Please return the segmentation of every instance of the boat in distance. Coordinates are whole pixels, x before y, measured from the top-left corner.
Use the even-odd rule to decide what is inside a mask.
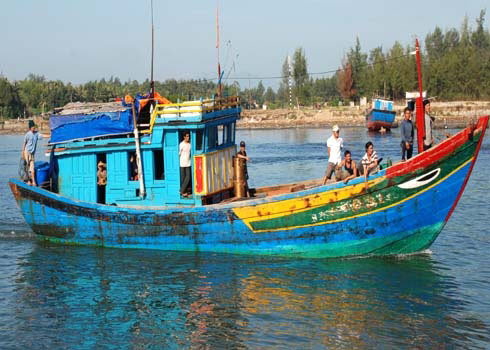
[[[379,131],[383,129],[389,132],[393,126],[393,123],[395,119],[396,113],[393,109],[393,101],[389,100],[381,99],[377,98],[372,101],[372,108],[367,111],[366,118],[366,125],[369,131]]]
[[[407,161],[394,164],[367,178],[359,177],[346,184],[339,182],[322,185],[320,180],[255,189],[255,197],[239,198],[234,197],[233,164],[236,153],[235,124],[241,111],[235,97],[170,104],[157,104],[148,119],[144,117],[144,106],[139,105],[137,113],[141,121],[130,125],[132,118],[127,118],[128,132],[134,126],[141,137],[141,146],[131,135],[103,137],[95,135],[79,140],[73,139],[73,132],[66,141],[56,130],[67,126],[63,120],[55,122],[52,137],[59,137],[56,142],[51,142],[51,163],[56,164],[52,180],[57,189],[31,186],[18,179],[9,179],[11,190],[26,221],[40,239],[65,244],[125,248],[141,248],[180,251],[193,251],[316,258],[410,254],[427,249],[437,237],[455,209],[473,169],[488,123],[486,116],[447,139]],[[190,133],[192,161],[191,194],[185,197],[180,194],[178,144],[185,133]],[[141,176],[135,181],[128,164],[134,151],[139,146],[141,157]],[[107,184],[102,188],[97,183],[96,168],[101,159],[107,164]],[[75,125],[86,130],[84,123],[93,123],[98,120],[84,116]],[[68,127],[72,128],[75,116],[70,115]],[[106,112],[124,115],[127,111]]]

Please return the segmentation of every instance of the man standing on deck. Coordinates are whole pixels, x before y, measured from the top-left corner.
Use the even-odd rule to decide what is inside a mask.
[[[424,120],[425,128],[424,149],[424,151],[430,148],[431,148],[434,143],[433,132],[432,133],[433,127],[433,123],[435,119],[431,114],[430,116],[430,100],[426,99],[423,103],[424,103],[424,114],[425,122]]]
[[[24,140],[23,146],[22,155],[26,163],[26,168],[30,172],[28,184],[31,185],[37,186],[35,172],[35,155],[37,144],[38,139],[43,137],[43,135],[39,133],[36,129],[37,128],[33,120],[29,120],[28,124],[29,130],[25,135]]]
[[[402,157],[402,161],[405,161],[405,153],[407,160],[411,158],[413,153],[413,146],[414,130],[411,118],[412,112],[407,106],[404,110],[404,119],[401,124],[401,139]]]
[[[188,196],[187,189],[190,183],[191,177],[191,153],[190,136],[190,132],[185,132],[184,136],[184,140],[179,144],[179,149],[180,171],[180,177],[181,183],[180,192],[181,196],[186,197]]]
[[[332,129],[333,134],[327,141],[327,149],[329,158],[327,168],[324,179],[323,184],[325,184],[331,178],[332,174],[335,170],[336,166],[341,163],[341,151],[343,147],[343,139],[339,137],[340,130],[338,125],[334,125]]]

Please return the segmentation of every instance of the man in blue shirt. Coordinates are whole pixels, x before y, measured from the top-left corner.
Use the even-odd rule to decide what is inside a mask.
[[[401,139],[402,157],[402,161],[405,161],[405,154],[407,160],[411,158],[413,153],[413,148],[414,130],[413,125],[411,119],[412,112],[407,106],[404,110],[404,119],[401,124]]]
[[[38,139],[44,137],[36,129],[36,125],[31,119],[29,122],[29,131],[25,134],[22,154],[26,163],[26,167],[30,172],[30,180],[27,182],[31,185],[37,186],[35,174],[35,155],[37,144]]]

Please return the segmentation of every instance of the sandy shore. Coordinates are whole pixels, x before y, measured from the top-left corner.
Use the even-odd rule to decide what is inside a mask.
[[[34,120],[34,121],[38,127],[39,131],[43,133],[50,133],[49,118],[35,117],[24,120],[25,119],[14,119],[0,120],[0,135],[12,135],[23,134],[28,131],[28,119]]]
[[[240,128],[286,128],[309,127],[327,127],[337,124],[342,127],[361,127],[365,126],[366,107],[356,107],[328,107],[320,109],[307,108],[303,108],[291,110],[284,109],[268,110],[243,110],[241,119],[236,126]],[[464,127],[474,120],[481,116],[490,114],[490,101],[467,101],[463,102],[431,102],[432,114],[436,117],[435,124],[435,128],[460,128]],[[402,115],[405,105],[395,105],[395,110],[397,114],[395,122],[395,128],[403,119]]]
[[[336,124],[342,127],[365,127],[365,120],[366,108],[357,106],[353,107],[328,107],[317,109],[307,107],[291,110],[284,109],[264,110],[243,110],[241,117],[237,124],[237,128],[254,129],[299,128],[329,127]],[[490,101],[458,101],[454,102],[432,102],[432,114],[436,117],[435,128],[463,128],[482,115],[490,115]],[[24,134],[27,130],[27,120],[10,120],[0,121],[0,134]],[[50,133],[48,118],[35,117],[34,119],[41,132]],[[394,107],[397,113],[395,127],[403,120],[402,113],[405,105],[398,104]]]

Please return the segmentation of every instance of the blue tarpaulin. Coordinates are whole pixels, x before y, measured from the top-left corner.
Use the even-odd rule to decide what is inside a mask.
[[[50,119],[51,136],[50,143],[58,143],[72,140],[88,138],[107,135],[123,134],[128,133],[133,131],[133,122],[131,109],[129,108],[123,111],[111,112],[104,112],[88,114],[52,115]]]

